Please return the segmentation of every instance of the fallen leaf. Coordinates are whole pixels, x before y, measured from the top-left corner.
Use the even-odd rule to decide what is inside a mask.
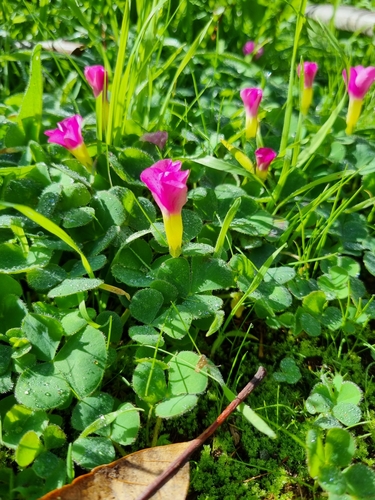
[[[168,445],[145,449],[126,456],[108,465],[96,467],[89,473],[76,478],[71,484],[55,490],[43,496],[38,500],[135,500],[155,478],[161,474],[190,444],[189,442]],[[182,469],[159,490],[152,498],[156,500],[185,500],[189,484],[189,463],[187,462]]]
[[[49,51],[55,52],[63,54],[68,55],[80,56],[85,49],[85,45],[81,43],[61,40],[52,40],[50,41],[44,41],[38,42],[44,50]],[[15,42],[14,46],[20,50],[26,49],[27,50],[32,50],[34,44],[27,41],[22,41],[20,42]]]

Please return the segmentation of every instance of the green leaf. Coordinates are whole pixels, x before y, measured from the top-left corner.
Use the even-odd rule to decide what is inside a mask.
[[[66,278],[67,274],[65,270],[59,266],[55,264],[50,264],[43,268],[33,269],[27,273],[27,281],[30,287],[35,290],[39,292],[44,292],[49,290],[54,287],[60,283]]]
[[[44,479],[54,474],[56,469],[59,465],[59,459],[55,454],[48,451],[46,451],[39,454],[34,463],[32,467],[35,473],[40,477]]]
[[[93,396],[86,397],[79,401],[73,410],[72,415],[71,422],[74,429],[81,431],[85,429],[91,424],[102,416],[112,411],[114,404],[114,400],[111,395],[103,392],[101,392]],[[109,432],[108,430],[104,432],[104,436],[109,436]],[[101,436],[102,432],[100,432]]]
[[[178,295],[178,291],[175,286],[163,280],[155,280],[150,284],[150,288],[158,291],[163,295],[164,299],[164,303],[165,305],[169,304],[177,299]]]
[[[274,218],[268,212],[261,210],[257,210],[256,214],[252,215],[247,218],[235,218],[231,224],[230,228],[238,232],[252,236],[265,236],[269,235],[274,228]]]
[[[276,438],[276,434],[260,416],[255,413],[249,406],[243,403],[238,407],[237,411],[243,415],[255,428],[269,437],[274,439]],[[234,400],[237,396],[225,385],[222,386],[225,397],[230,401],[230,402]]]
[[[333,286],[337,289],[342,289],[346,287],[347,285],[349,275],[348,274],[347,270],[342,268],[338,266],[334,266],[330,268],[330,274]]]
[[[338,428],[333,428],[327,432],[324,450],[325,450],[325,458],[327,463],[339,467],[345,467],[349,465],[354,455],[355,449],[355,441],[348,431]]]
[[[172,395],[189,394],[197,394],[205,391],[208,383],[207,368],[203,367],[200,371],[196,368],[200,359],[199,355],[190,351],[182,351],[169,362],[169,380],[168,387]]]
[[[122,249],[119,253],[111,269],[113,276],[117,279],[129,286],[138,287],[148,287],[152,281],[152,278],[149,274],[149,266],[153,257],[151,247],[143,240],[136,240],[130,245]]]
[[[328,412],[333,406],[333,404],[330,393],[328,389],[325,385],[321,384],[317,384],[314,388],[311,394],[306,401],[306,408],[311,414]]]
[[[328,414],[323,414],[321,415],[315,420],[314,425],[319,427],[322,429],[326,429],[337,428],[341,426],[340,422],[334,417],[331,414],[327,413]]]
[[[56,448],[60,448],[62,446],[66,443],[66,436],[64,432],[58,425],[54,424],[50,424],[46,428],[43,433],[43,441],[46,449],[48,450]]]
[[[144,289],[138,291],[133,297],[129,307],[129,309],[133,317],[139,321],[148,324],[152,323],[164,301],[164,298],[162,294],[156,290],[152,289]]]
[[[320,319],[322,324],[332,331],[339,329],[341,327],[343,319],[341,311],[336,307],[327,307],[324,312]]]
[[[9,243],[0,244],[0,273],[16,274],[30,271],[37,268],[46,266],[49,262],[52,254],[51,250],[45,247],[33,245],[27,255],[25,256],[22,250],[18,245]],[[1,205],[4,202],[0,202]]]
[[[219,297],[206,295],[196,295],[189,297],[183,303],[181,307],[191,314],[194,319],[203,318],[212,315],[216,314],[216,311],[220,309],[223,305],[223,301]]]
[[[81,315],[80,310],[75,311],[67,314],[62,317],[61,323],[66,335],[69,336],[73,335],[79,332],[83,328],[87,326],[87,322]]]
[[[359,499],[364,500],[372,500],[375,496],[375,472],[371,469],[363,464],[357,463],[347,468],[343,473],[346,480],[348,490],[350,494]]]
[[[210,168],[235,175],[239,175],[244,177],[255,178],[250,172],[234,163],[215,158],[215,157],[208,156],[203,158],[194,159],[194,162],[204,166]]]
[[[310,279],[310,280],[303,279],[297,275],[292,281],[288,283],[288,287],[291,293],[298,299],[302,299],[308,295],[313,291],[317,289],[316,281]]]
[[[342,473],[337,467],[330,465],[322,465],[319,471],[318,481],[321,487],[327,491],[339,495],[344,494],[346,490],[346,482],[345,478]]]
[[[375,275],[375,255],[371,252],[365,252],[364,255],[363,261],[366,268],[374,277]]]
[[[18,204],[14,204],[1,201],[0,206],[5,207],[13,208],[17,210],[34,222],[42,227],[49,232],[55,235],[72,248],[80,255],[83,265],[90,277],[94,277],[90,266],[85,256],[82,252],[79,247],[69,235],[56,224],[50,220],[46,217],[27,206]],[[39,267],[43,267],[47,262],[44,264],[40,264]],[[0,262],[2,262],[1,254],[0,256]]]
[[[183,234],[183,242],[191,241],[194,238],[199,234],[202,228],[203,224],[201,218],[194,212],[183,208],[182,212]]]
[[[163,346],[164,342],[160,333],[155,330],[152,326],[143,325],[141,326],[134,326],[130,327],[128,332],[131,339],[140,344],[145,345],[149,345],[156,346],[156,345]]]
[[[185,257],[192,256],[190,257],[199,256],[207,256],[213,253],[214,251],[214,247],[210,245],[201,243],[188,243],[183,246],[182,253]]]
[[[327,302],[326,297],[324,292],[320,291],[313,291],[303,298],[302,304],[304,309],[305,309],[310,313],[314,315],[321,315]]]
[[[360,388],[354,383],[349,381],[346,381],[342,383],[337,396],[337,403],[343,402],[358,405],[362,398],[362,392]]]
[[[23,320],[21,327],[26,337],[31,343],[33,346],[33,353],[36,354],[37,358],[43,361],[50,361],[54,358],[56,351],[64,332],[60,322],[52,317],[29,313]]]
[[[166,334],[170,337],[176,339],[182,339],[189,331],[192,321],[192,316],[188,311],[180,310],[179,306],[172,306],[154,321],[153,325],[160,329],[161,332]]]
[[[69,386],[66,381],[56,369],[54,365],[50,363],[46,363],[37,365],[27,369],[20,375],[15,388],[15,396],[19,402],[33,409],[51,409],[61,406],[69,399],[71,391]]]
[[[91,469],[100,465],[109,463],[113,461],[115,457],[115,451],[111,442],[109,439],[101,437],[89,437],[85,438],[79,438],[73,443],[72,452],[72,457],[75,462],[86,469]]]
[[[100,330],[111,342],[115,343],[120,341],[123,331],[123,325],[121,319],[119,315],[112,311],[107,310],[99,314],[95,319],[96,323],[100,325]]]
[[[82,292],[99,288],[100,285],[104,283],[102,280],[98,279],[80,278],[74,279],[66,279],[59,285],[48,292],[48,297],[53,298],[60,297],[64,297],[76,294]]]
[[[361,419],[362,413],[358,406],[351,403],[341,402],[333,407],[332,412],[335,417],[346,426],[351,426],[357,424]]]
[[[30,69],[30,76],[28,84],[17,120],[18,124],[22,127],[28,140],[34,140],[38,142],[41,123],[42,113],[43,82],[42,77],[41,54],[42,45],[37,44],[33,50]]]
[[[146,198],[140,197],[136,198],[132,191],[127,190],[125,195],[122,199],[123,205],[128,214],[128,222],[129,226],[137,231],[145,230],[149,228],[151,224],[155,222],[156,216],[156,211],[154,206],[151,201]]]
[[[206,337],[208,337],[217,332],[221,327],[223,323],[225,318],[225,312],[221,310],[217,310],[215,314],[211,324],[208,329],[206,333]]]
[[[95,195],[91,202],[91,206],[95,209],[95,215],[97,219],[103,228],[107,229],[114,225],[121,226],[124,222],[126,218],[125,210],[122,204],[118,198],[113,194],[107,191],[98,191]]]
[[[319,432],[314,429],[310,429],[307,434],[306,440],[307,462],[310,476],[315,479],[319,476],[321,468],[325,462],[325,458],[323,444],[322,439]]]
[[[183,394],[185,395],[174,396],[166,399],[155,407],[155,416],[162,418],[170,418],[179,416],[193,409],[196,405],[198,401],[198,397],[194,394]]]
[[[118,408],[117,412],[122,412],[113,420],[111,427],[111,435],[110,433],[111,440],[124,446],[128,446],[134,442],[137,436],[140,426],[140,419],[139,412],[135,411],[135,407],[129,403],[122,403]]]
[[[116,279],[125,284],[129,286],[136,287],[146,287],[150,285],[153,281],[152,277],[148,275],[148,269],[132,269],[126,266],[121,263],[115,263],[111,269],[112,274]]]
[[[2,441],[7,447],[15,449],[24,434],[29,431],[33,431],[40,436],[48,424],[48,418],[46,412],[39,410],[35,411],[20,404],[15,404],[5,414],[3,421],[3,432]]]
[[[12,357],[12,348],[9,346],[5,346],[7,345],[0,344],[0,375],[2,375],[8,370]]]
[[[14,384],[12,380],[11,373],[11,369],[9,368],[7,372],[6,372],[0,376],[0,394],[3,394],[8,392],[12,389]]]
[[[232,272],[223,260],[206,257],[193,257],[191,265],[192,274],[191,283],[191,293],[199,293],[206,291],[228,288],[233,285],[233,274]]]
[[[18,281],[12,277],[4,274],[0,274],[0,303],[6,295],[12,294],[18,297],[22,296],[22,288]]]
[[[287,358],[282,359],[280,363],[281,372],[276,372],[272,375],[277,381],[282,382],[284,381],[290,384],[295,384],[300,380],[302,376],[300,371],[294,360],[291,358],[285,357]]]
[[[310,314],[306,312],[302,312],[299,317],[301,327],[309,336],[314,337],[319,336],[321,333],[321,326],[319,322],[315,317]]]
[[[84,331],[69,337],[66,343],[58,353],[55,358],[54,363],[57,369],[65,378],[79,397],[83,398],[91,394],[99,385],[103,376],[106,365],[107,358],[106,343],[104,335],[93,327],[87,326]]]
[[[90,202],[91,198],[91,194],[87,187],[81,182],[75,182],[64,185],[61,195],[59,205],[59,209],[63,211],[70,210],[74,208],[78,208],[86,205]]]
[[[36,432],[32,431],[29,431],[23,435],[18,445],[16,450],[15,459],[17,463],[20,467],[26,467],[34,461],[34,460],[42,450],[43,446]]]
[[[190,289],[190,269],[189,264],[187,260],[183,258],[172,258],[174,259],[169,259],[162,263],[157,271],[156,276],[159,279],[166,281],[171,284],[177,289],[180,296],[185,298],[188,294]]]
[[[285,284],[295,278],[296,273],[294,269],[289,267],[279,267],[277,268],[269,268],[265,275],[264,280],[266,282],[273,280],[279,285]]]
[[[133,387],[137,395],[143,400],[152,405],[153,405],[165,397],[167,389],[164,372],[162,368],[158,364],[148,361],[138,364],[133,374],[132,381]]]
[[[90,223],[94,218],[95,214],[95,210],[90,207],[80,207],[76,208],[73,208],[64,213],[63,220],[63,226],[66,228],[72,228],[81,227],[86,225]]]

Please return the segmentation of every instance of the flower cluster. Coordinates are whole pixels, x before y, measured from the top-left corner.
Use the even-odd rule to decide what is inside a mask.
[[[187,200],[187,181],[190,171],[181,169],[181,162],[164,158],[142,172],[140,178],[150,190],[162,213],[168,245],[172,256],[177,258],[181,251],[183,229],[182,222],[182,208]],[[48,137],[48,142],[58,144],[69,150],[91,173],[94,166],[82,136],[82,128],[83,118],[78,114],[67,118],[57,123],[57,128],[44,132]],[[349,106],[347,116],[347,134],[351,133],[359,118],[364,98],[370,87],[375,81],[375,67],[354,66],[350,68],[349,78],[345,69],[343,75],[349,96]],[[257,135],[259,124],[258,114],[263,95],[263,89],[256,87],[249,87],[241,90],[240,95],[244,105],[246,117],[246,139],[254,139]],[[108,117],[108,73],[102,65],[87,66],[84,71],[85,78],[92,89],[95,99],[101,99],[103,114],[102,113],[104,131]],[[301,96],[301,114],[306,115],[311,105],[313,97],[313,84],[318,68],[318,63],[307,61],[297,67],[297,75],[303,79],[303,90]],[[263,181],[267,178],[269,167],[277,156],[276,150],[265,147],[261,147],[255,150],[256,165],[255,169],[250,159],[246,157],[248,161],[245,165]],[[145,133],[139,140],[155,144],[161,150],[165,147],[169,134],[163,130],[151,133]],[[252,54],[258,59],[265,51],[253,41],[248,41],[243,47],[243,52],[245,56]]]
[[[57,128],[45,131],[45,133],[48,137],[48,142],[60,145],[69,150],[87,169],[92,174],[93,162],[89,154],[82,135],[82,128],[83,118],[79,114],[67,118],[57,123]],[[84,73],[87,80],[93,91],[95,98],[99,97],[108,86],[108,76],[104,66],[89,66],[85,68]],[[108,108],[106,105],[103,109],[103,123],[104,127],[108,115],[106,111]],[[105,95],[104,100],[108,101]]]

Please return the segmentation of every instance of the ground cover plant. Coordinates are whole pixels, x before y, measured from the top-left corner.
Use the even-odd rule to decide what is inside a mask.
[[[289,498],[375,499],[374,446],[374,305],[375,95],[375,50],[371,38],[357,33],[345,33],[305,18],[306,0],[268,2],[176,0],[121,2],[17,2],[8,1],[2,4],[0,135],[0,336],[1,496],[5,499],[34,499],[67,483],[88,470],[145,447],[187,441],[207,427],[262,364],[269,373],[262,384],[192,461],[190,499]],[[357,7],[371,8],[366,0]]]

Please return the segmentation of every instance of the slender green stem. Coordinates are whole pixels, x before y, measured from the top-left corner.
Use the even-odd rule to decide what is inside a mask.
[[[294,41],[291,63],[288,92],[285,115],[280,147],[280,155],[285,157],[283,166],[278,183],[277,184],[274,191],[273,198],[269,203],[267,207],[271,211],[276,204],[284,185],[289,172],[290,164],[290,157],[286,153],[288,141],[293,107],[293,96],[294,82],[296,70],[295,66],[299,41],[300,36],[304,21],[304,13],[306,8],[307,0],[300,0],[300,6],[297,17]]]

